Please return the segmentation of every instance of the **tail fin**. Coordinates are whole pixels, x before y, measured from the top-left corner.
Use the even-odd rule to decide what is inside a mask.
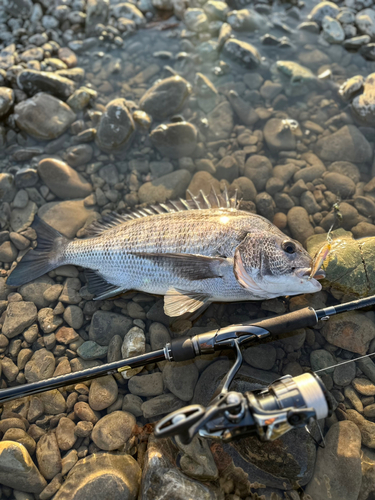
[[[53,228],[36,215],[33,222],[32,227],[37,233],[37,246],[35,250],[31,250],[23,257],[21,261],[11,273],[7,280],[7,285],[12,286],[20,286],[31,281],[64,264],[62,260],[62,251],[70,241],[58,231]]]

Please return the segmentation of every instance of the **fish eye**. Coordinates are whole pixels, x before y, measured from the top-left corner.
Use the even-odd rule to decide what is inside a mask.
[[[291,254],[295,253],[296,251],[296,246],[294,242],[286,240],[282,244],[282,248],[286,253]]]

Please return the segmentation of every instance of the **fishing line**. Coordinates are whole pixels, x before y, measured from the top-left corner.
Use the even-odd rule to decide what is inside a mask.
[[[375,356],[375,353],[371,353],[363,356],[346,361],[330,366],[325,368],[314,371],[314,373],[317,373],[335,368],[338,366],[344,365],[349,363],[358,361],[358,360],[373,356]]]

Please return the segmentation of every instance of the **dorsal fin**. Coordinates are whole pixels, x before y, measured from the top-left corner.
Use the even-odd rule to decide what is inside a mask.
[[[178,200],[169,200],[164,203],[153,204],[143,208],[128,211],[122,214],[112,212],[105,216],[100,220],[95,221],[85,229],[86,235],[91,237],[96,236],[107,230],[134,219],[156,215],[174,212],[190,210],[204,210],[212,208],[238,208],[237,190],[233,198],[229,198],[226,185],[224,191],[218,195],[213,188],[208,196],[201,191],[198,196],[194,196],[189,190],[187,192],[191,198],[189,201],[181,198]]]

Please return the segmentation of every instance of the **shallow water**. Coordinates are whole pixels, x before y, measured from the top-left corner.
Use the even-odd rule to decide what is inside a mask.
[[[197,320],[172,321],[163,314],[161,298],[138,293],[106,301],[92,301],[82,269],[67,265],[17,289],[6,287],[5,278],[36,238],[30,226],[36,213],[68,237],[84,237],[86,225],[106,214],[175,198],[227,188],[231,197],[237,188],[242,208],[261,215],[306,246],[306,239],[325,235],[334,221],[333,204],[340,199],[341,227],[357,238],[375,237],[374,127],[375,119],[375,54],[375,21],[372,1],[345,1],[317,10],[318,2],[280,3],[203,2],[154,1],[163,11],[144,0],[133,5],[111,2],[109,13],[105,1],[10,1],[0,7],[0,282],[2,388],[48,378],[160,348],[171,339],[311,306],[318,309],[353,297],[369,277],[362,254],[363,272],[344,241],[345,287],[327,280],[321,293],[251,303],[212,304]],[[170,439],[159,441],[152,436],[152,424],[164,415],[191,402],[207,406],[222,378],[228,371],[234,356],[225,351],[184,363],[151,364],[131,377],[111,376],[3,405],[1,417],[0,472],[1,493],[5,498],[84,499],[91,497],[162,499],[314,498],[367,500],[374,496],[375,438],[375,367],[370,358],[338,367],[320,376],[334,400],[334,414],[320,423],[328,444],[319,450],[304,429],[294,430],[270,444],[249,436],[230,446],[196,438],[189,447]],[[371,309],[339,316],[313,328],[305,328],[244,351],[244,364],[232,388],[240,392],[258,389],[282,375],[321,369],[375,351],[375,314]],[[348,39],[370,32],[361,50],[348,48]],[[17,455],[21,469],[11,465]]]

